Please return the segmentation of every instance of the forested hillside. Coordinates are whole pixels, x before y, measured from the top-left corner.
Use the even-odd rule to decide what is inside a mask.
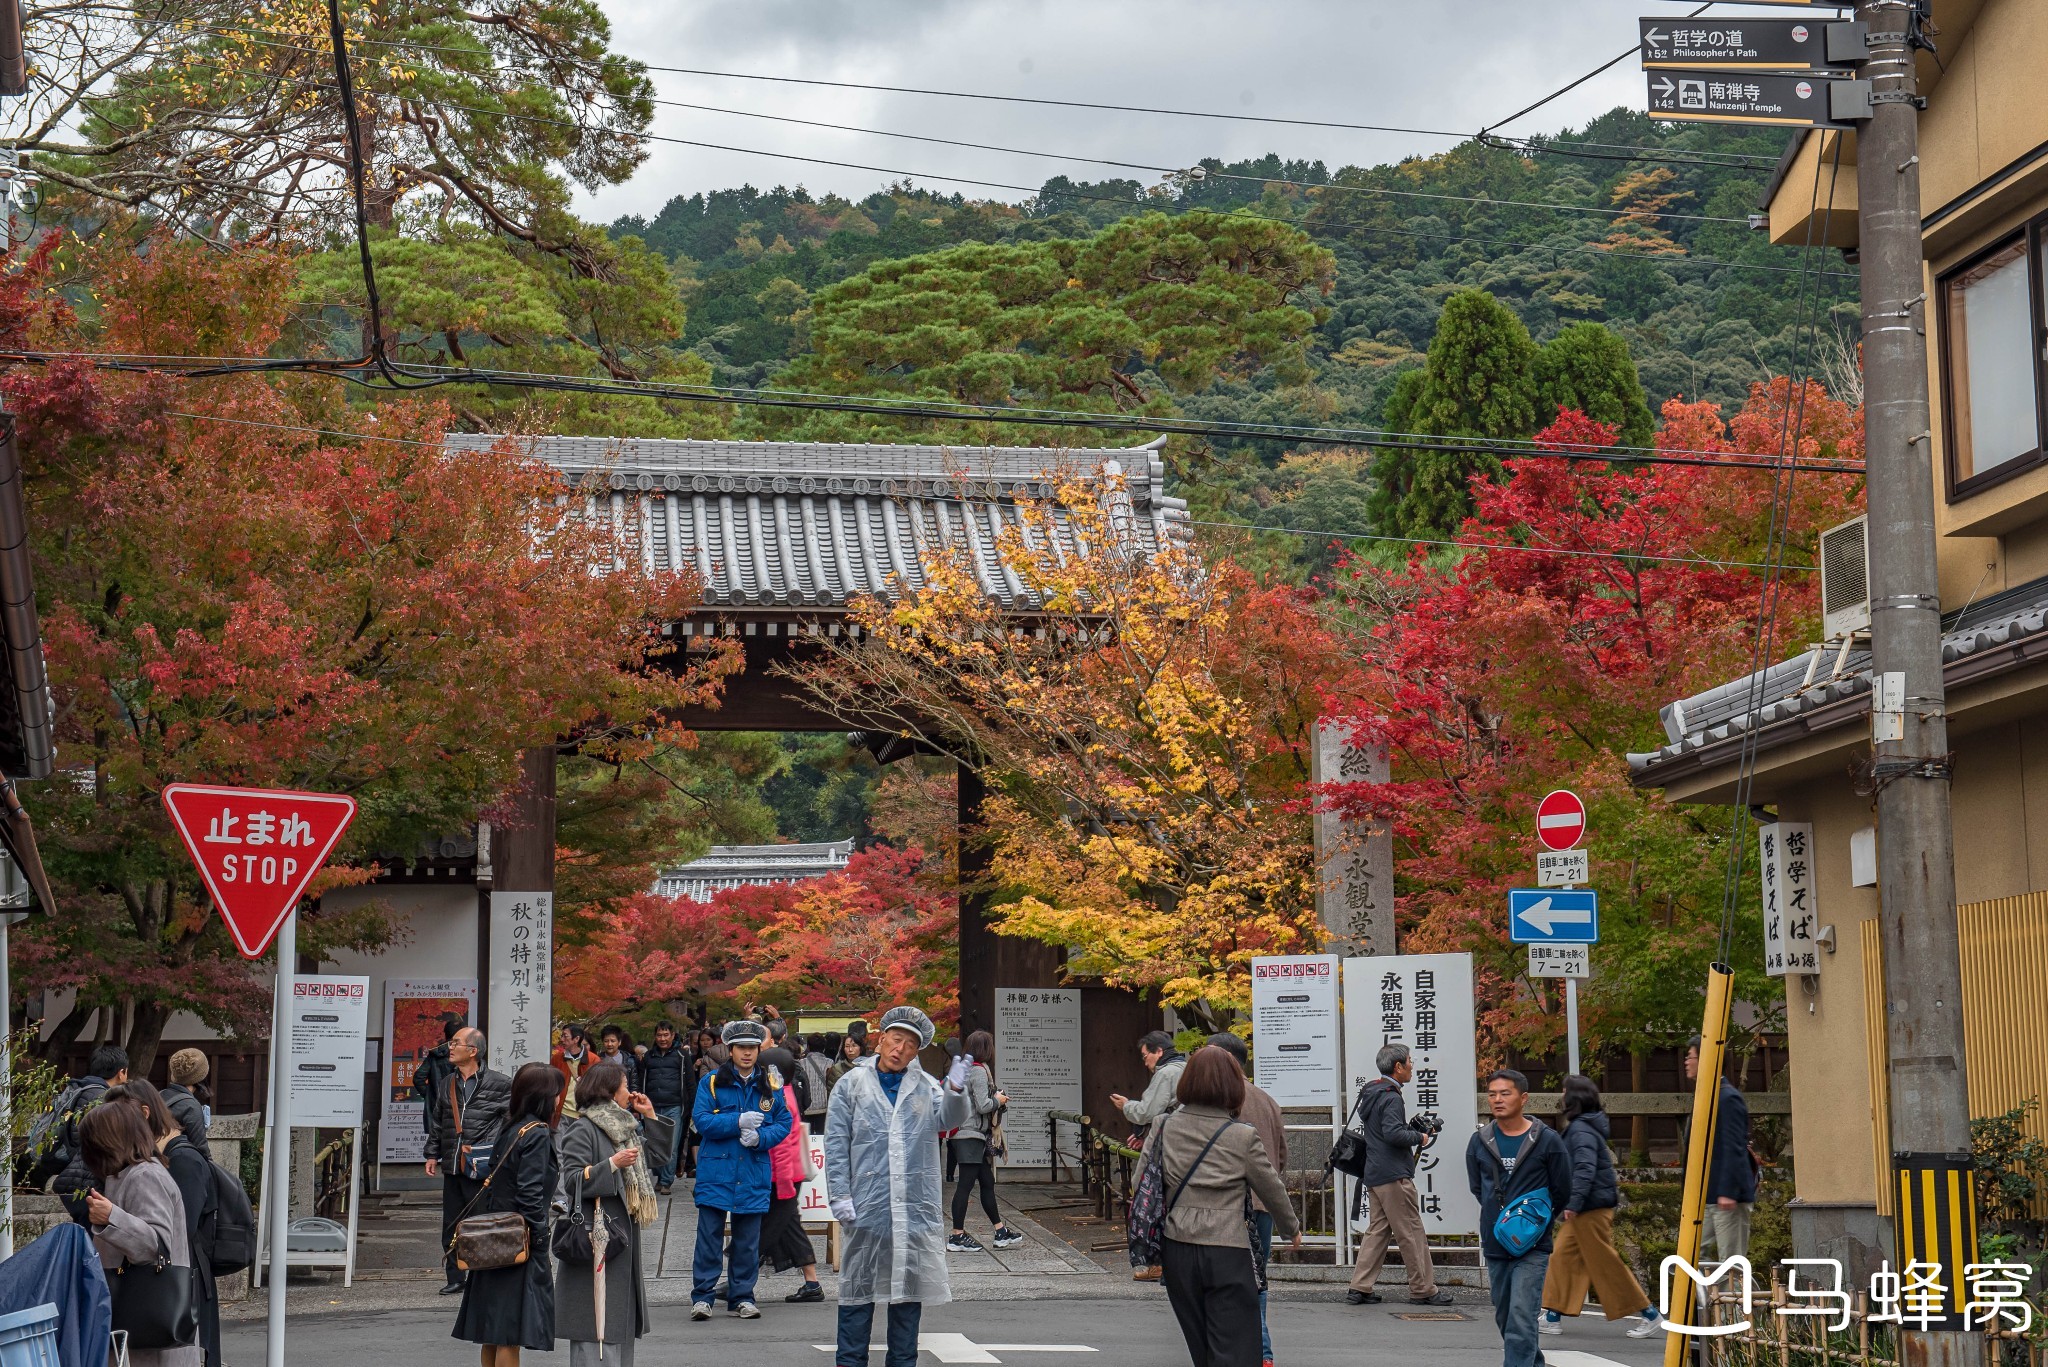
[[[1753,381],[1853,352],[1855,274],[1834,252],[1777,249],[1749,225],[1783,147],[1782,135],[1767,129],[1667,128],[1620,109],[1582,129],[1516,148],[1469,142],[1438,156],[1338,170],[1272,155],[1251,163],[1202,162],[1203,174],[1164,185],[1055,178],[1024,204],[979,201],[894,184],[855,203],[798,189],[745,187],[675,197],[653,219],[623,218],[611,226],[615,235],[636,235],[675,264],[689,300],[685,342],[725,384],[792,383],[870,393],[813,352],[816,295],[844,281],[871,318],[878,290],[900,294],[904,316],[922,327],[947,311],[939,290],[979,294],[991,273],[1050,258],[1033,244],[1086,243],[1132,215],[1209,212],[1296,226],[1331,257],[1308,290],[1287,279],[1288,300],[1313,316],[1300,367],[1218,365],[1195,386],[1166,384],[1149,372],[1117,404],[1079,403],[1128,411],[1450,432],[1417,421],[1399,377],[1422,367],[1447,301],[1460,290],[1483,290],[1501,301],[1540,346],[1577,324],[1600,323],[1627,346],[1651,410],[1673,395],[1739,406]],[[1321,530],[1443,530],[1443,509],[1393,516],[1385,495],[1371,508],[1368,455],[1252,443],[1200,451],[1198,501],[1212,513]],[[889,391],[969,398],[951,378],[922,374],[916,358],[895,357]],[[822,436],[901,430],[884,422],[795,423],[769,417],[752,430]],[[943,271],[874,271],[877,266],[969,244],[1021,250],[945,256]],[[1532,370],[1529,418],[1509,423],[1526,435],[1555,413]],[[1028,331],[990,346],[1037,355]]]

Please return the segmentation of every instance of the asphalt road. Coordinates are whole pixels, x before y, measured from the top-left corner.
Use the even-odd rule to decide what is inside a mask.
[[[1154,1299],[987,1300],[938,1306],[925,1317],[920,1367],[997,1363],[1025,1367],[1186,1367],[1188,1356],[1163,1294]],[[1469,1319],[1420,1321],[1398,1319],[1405,1307],[1349,1307],[1332,1295],[1312,1300],[1277,1300],[1272,1307],[1279,1367],[1357,1367],[1359,1363],[1421,1364],[1425,1367],[1494,1367],[1502,1360],[1488,1305],[1470,1301],[1453,1308]],[[745,1323],[720,1312],[712,1321],[694,1325],[681,1310],[656,1309],[656,1331],[638,1344],[636,1367],[699,1367],[706,1362],[743,1362],[748,1367],[830,1367],[836,1312],[832,1305],[786,1306],[770,1300],[761,1319]],[[444,1309],[298,1315],[287,1326],[287,1362],[297,1367],[379,1362],[470,1367],[478,1350],[448,1337],[455,1306]],[[1549,1367],[1653,1367],[1661,1361],[1662,1339],[1628,1340],[1620,1327],[1592,1317],[1568,1325],[1562,1336],[1543,1340]],[[264,1359],[264,1327],[259,1321],[226,1325],[226,1367],[260,1367]],[[553,1355],[525,1354],[529,1364],[566,1360],[565,1344]],[[873,1367],[882,1367],[881,1315],[877,1315]]]

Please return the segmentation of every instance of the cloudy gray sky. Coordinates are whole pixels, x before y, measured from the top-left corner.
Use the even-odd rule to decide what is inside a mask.
[[[1632,44],[1637,14],[1689,12],[1693,7],[1639,0],[605,0],[617,49],[653,65],[1470,132],[1497,121]],[[1446,149],[1448,139],[888,94],[655,72],[662,99],[1057,153],[1048,158],[946,147],[662,106],[654,133],[750,150],[736,153],[658,142],[633,181],[584,198],[581,210],[597,219],[656,212],[671,196],[738,185],[799,184],[858,197],[890,179],[881,172],[802,164],[757,153],[790,153],[920,173],[919,183],[976,197],[1020,198],[1017,192],[938,179],[943,174],[1034,187],[1051,175],[1157,177],[1081,162],[1089,156],[1167,167],[1266,154],[1323,159],[1333,169]],[[1644,81],[1631,60],[1511,127],[1526,134],[1573,126],[1618,104],[1641,107]]]

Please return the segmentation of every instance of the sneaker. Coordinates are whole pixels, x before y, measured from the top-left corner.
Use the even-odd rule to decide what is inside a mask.
[[[1370,1291],[1359,1291],[1354,1289],[1346,1291],[1346,1302],[1351,1305],[1378,1304],[1382,1302],[1383,1298],[1380,1294]]]
[[[1150,1266],[1133,1270],[1133,1280],[1143,1282],[1157,1282],[1162,1279],[1163,1269],[1157,1266]]]
[[[1025,1242],[1025,1236],[1007,1226],[1001,1226],[994,1232],[993,1241],[995,1247],[999,1249],[1011,1247]]]
[[[1454,1304],[1454,1298],[1446,1291],[1440,1291],[1428,1297],[1410,1297],[1408,1303],[1419,1306],[1448,1306]]]
[[[966,1253],[984,1251],[979,1243],[971,1236],[965,1233],[950,1235],[946,1245],[947,1252]]]
[[[752,1299],[740,1301],[737,1305],[731,1307],[729,1312],[741,1319],[755,1319],[760,1317],[759,1308]]]
[[[692,1304],[690,1315],[693,1321],[705,1321],[710,1319],[712,1315],[712,1305],[707,1302],[699,1301]]]
[[[1546,1335],[1562,1335],[1562,1317],[1554,1312],[1546,1311],[1539,1320],[1539,1333]]]
[[[1661,1318],[1655,1310],[1649,1310],[1635,1317],[1638,1322],[1627,1329],[1626,1336],[1634,1339],[1647,1338],[1659,1333],[1662,1329]]]
[[[785,1297],[785,1303],[812,1303],[824,1301],[825,1297],[820,1282],[807,1282],[795,1292]]]

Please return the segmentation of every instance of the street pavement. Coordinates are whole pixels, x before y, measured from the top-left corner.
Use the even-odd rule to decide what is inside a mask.
[[[1011,1363],[1027,1367],[1185,1367],[1187,1353],[1161,1287],[1132,1281],[1122,1252],[1091,1253],[1100,1228],[1055,1232],[1060,1220],[1033,1188],[1004,1188],[1004,1218],[1027,1239],[1017,1247],[995,1252],[978,1209],[968,1224],[986,1251],[948,1256],[955,1302],[932,1310],[925,1320],[920,1367]],[[293,1279],[288,1295],[287,1362],[297,1367],[370,1361],[462,1365],[476,1362],[476,1348],[448,1338],[458,1301],[437,1295],[440,1278],[433,1264],[439,1205],[421,1201],[388,1208],[366,1222],[358,1281],[345,1290],[336,1276]],[[749,1367],[830,1367],[836,1320],[834,1304],[786,1305],[782,1298],[801,1284],[798,1272],[764,1275],[757,1291],[764,1318],[748,1323],[719,1312],[706,1324],[687,1320],[696,1213],[682,1185],[645,1241],[654,1332],[638,1345],[637,1367],[678,1367],[685,1362],[742,1361]],[[1424,1311],[1394,1300],[1375,1306],[1349,1307],[1339,1282],[1274,1284],[1271,1315],[1279,1364],[1421,1363],[1428,1367],[1490,1367],[1500,1361],[1499,1343],[1483,1292],[1455,1287],[1456,1306]],[[1543,1339],[1550,1367],[1655,1367],[1662,1362],[1662,1338],[1635,1342],[1596,1315],[1568,1323],[1563,1336]],[[226,1367],[254,1367],[265,1359],[265,1303],[261,1295],[223,1306]],[[829,1298],[836,1293],[837,1275],[825,1264],[818,1269]]]
[[[1022,1367],[1187,1367],[1188,1355],[1162,1291],[1142,1300],[1053,1298],[958,1302],[932,1309],[924,1317],[919,1367],[993,1363]],[[1400,1318],[1401,1307],[1350,1307],[1326,1290],[1314,1301],[1282,1299],[1271,1307],[1279,1367],[1347,1367],[1358,1363],[1424,1364],[1428,1367],[1494,1367],[1502,1356],[1487,1305],[1472,1302],[1452,1307],[1468,1319],[1419,1321]],[[744,1363],[748,1367],[830,1367],[836,1312],[832,1304],[787,1306],[771,1298],[758,1321],[739,1321],[721,1311],[708,1323],[691,1323],[683,1309],[656,1310],[654,1332],[637,1345],[636,1367],[695,1367],[706,1362]],[[447,1337],[455,1306],[445,1301],[438,1309],[301,1316],[287,1325],[287,1363],[302,1367],[369,1361],[467,1367],[476,1361],[476,1348]],[[1662,1341],[1629,1341],[1619,1326],[1588,1318],[1543,1341],[1549,1367],[1653,1367],[1662,1360]],[[224,1359],[228,1367],[251,1367],[263,1360],[263,1325],[243,1322],[227,1328]],[[873,1367],[882,1365],[878,1315]],[[527,1354],[527,1362],[556,1360]]]

